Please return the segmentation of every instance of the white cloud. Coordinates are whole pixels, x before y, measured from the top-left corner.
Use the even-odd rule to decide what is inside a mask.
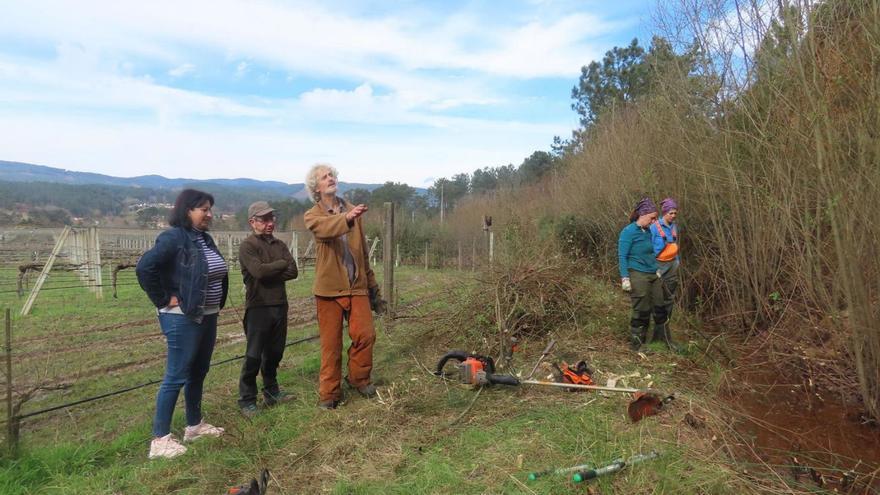
[[[420,180],[479,167],[520,161],[525,155],[548,146],[553,135],[567,135],[576,118],[554,123],[533,123],[511,110],[526,100],[509,89],[519,81],[546,78],[576,78],[581,65],[603,52],[593,43],[620,25],[593,14],[543,5],[498,20],[467,5],[450,14],[445,7],[418,8],[408,4],[367,16],[340,13],[330,4],[264,0],[116,1],[81,0],[74,5],[62,0],[31,0],[3,8],[0,25],[4,38],[56,49],[55,56],[21,54],[0,46],[0,123],[24,122],[0,138],[1,159],[16,159],[69,167],[118,167],[121,162],[134,173],[183,174],[192,163],[210,163],[212,167],[193,171],[192,177],[258,171],[263,177],[284,180],[291,163],[304,166],[321,159],[351,167],[359,180]],[[297,91],[261,94],[272,75]],[[392,127],[405,128],[407,140],[382,132]],[[321,129],[342,123],[348,127],[345,136]],[[489,112],[503,107],[504,119]],[[186,81],[186,89],[173,87]]]
[[[248,71],[249,65],[246,61],[241,61],[236,67],[235,73],[235,77],[240,79],[246,75]]]
[[[208,115],[238,117],[264,117],[271,114],[264,109],[239,103],[232,100],[159,85],[146,77],[134,77],[98,71],[90,71],[81,65],[71,62],[70,57],[66,56],[54,62],[24,65],[0,58],[0,101],[19,104],[25,103],[53,105],[58,113],[69,107],[87,108],[93,110],[116,111],[144,110],[177,115]]]
[[[439,18],[432,12],[416,17],[394,16],[360,18],[332,12],[332,6],[275,3],[267,1],[197,0],[180,3],[168,0],[107,2],[92,0],[78,1],[75,15],[45,16],[46,11],[65,12],[71,5],[59,0],[36,0],[19,3],[0,17],[0,33],[55,43],[63,49],[76,47],[80,64],[84,54],[96,58],[85,67],[99,68],[101,59],[126,59],[134,55],[174,64],[167,74],[177,78],[195,69],[191,60],[180,60],[190,47],[243,60],[236,65],[235,78],[244,78],[255,63],[313,77],[331,77],[388,88],[411,106],[426,105],[437,111],[465,104],[495,102],[502,98],[491,89],[486,79],[499,76],[521,78],[554,77],[577,77],[580,66],[601,53],[590,41],[617,25],[592,14],[576,13],[549,19],[533,18],[519,24],[493,25],[492,21],[467,12]],[[449,78],[437,71],[470,71],[467,78]]]
[[[185,75],[189,74],[195,71],[195,65],[190,63],[185,63],[174,68],[168,71],[168,75],[172,77],[181,77]]]
[[[0,146],[6,159],[123,176],[131,176],[154,173],[172,177],[204,178],[225,177],[248,177],[299,183],[310,165],[319,161],[330,161],[342,171],[343,180],[365,182],[403,181],[415,185],[425,184],[426,177],[446,176],[462,171],[520,161],[531,152],[544,146],[550,139],[553,133],[538,133],[531,127],[484,128],[477,132],[458,130],[393,141],[376,140],[369,136],[276,129],[235,129],[165,128],[161,126],[135,123],[122,127],[98,121],[85,121],[81,119],[47,119],[40,117],[7,117],[0,115],[0,126],[7,131],[0,133]],[[433,149],[443,149],[443,153],[429,153]]]
[[[294,70],[320,71],[324,73],[360,75],[358,68],[372,58],[389,61],[405,69],[430,68],[464,69],[520,77],[567,76],[576,74],[586,58],[598,52],[589,39],[605,34],[618,25],[591,14],[575,13],[558,19],[532,20],[519,26],[493,26],[490,20],[465,14],[438,19],[430,15],[415,19],[392,17],[357,19],[316,5],[286,4],[262,1],[198,0],[180,3],[167,0],[148,2],[121,1],[110,4],[96,0],[78,2],[76,16],[45,16],[46,11],[67,11],[71,4],[56,0],[33,0],[8,9],[0,23],[2,31],[61,42],[73,40],[109,52],[133,52],[174,59],[175,44],[194,45],[284,66]]]

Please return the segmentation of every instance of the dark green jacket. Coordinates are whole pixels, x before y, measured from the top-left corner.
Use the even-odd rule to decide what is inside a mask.
[[[287,295],[285,285],[286,280],[295,279],[298,275],[297,267],[286,244],[273,236],[251,234],[241,244],[239,248],[239,259],[246,289],[246,308],[287,304]]]

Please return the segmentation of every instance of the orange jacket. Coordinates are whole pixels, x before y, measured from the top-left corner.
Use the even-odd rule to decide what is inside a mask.
[[[316,245],[316,259],[315,278],[313,286],[313,295],[325,297],[335,297],[357,295],[369,295],[368,288],[378,287],[373,270],[370,268],[368,260],[369,254],[361,219],[356,219],[350,227],[343,213],[330,214],[319,203],[304,213],[305,226],[314,234]],[[347,270],[344,264],[344,245],[340,237],[347,233],[347,246],[351,253],[355,263],[355,281],[350,284]],[[341,199],[347,211],[351,209],[353,205]]]

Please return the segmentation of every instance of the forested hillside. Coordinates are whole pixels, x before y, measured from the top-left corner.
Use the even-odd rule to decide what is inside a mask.
[[[164,217],[164,206],[172,203],[181,189],[191,187],[205,190],[215,195],[217,212],[236,216],[226,228],[247,228],[245,211],[250,203],[260,200],[273,201],[285,220],[292,221],[312,205],[302,183],[287,184],[282,182],[247,179],[213,179],[209,180],[171,179],[155,175],[123,178],[15,162],[0,161],[0,225],[58,226],[72,223],[76,219],[103,222],[109,217],[129,217],[140,226],[157,225]],[[434,214],[430,209],[425,190],[400,183],[370,184],[340,182],[339,187],[345,197],[354,202],[380,204],[385,201],[394,201],[423,216]]]

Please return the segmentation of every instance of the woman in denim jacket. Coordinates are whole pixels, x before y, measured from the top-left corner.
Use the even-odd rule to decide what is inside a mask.
[[[177,198],[169,219],[172,228],[161,233],[157,238],[154,246],[141,257],[136,268],[139,283],[157,309],[160,326],[167,341],[168,353],[165,373],[157,398],[149,458],[170,458],[186,453],[186,448],[170,433],[171,421],[180,390],[184,389],[187,425],[183,440],[187,442],[203,436],[220,436],[224,429],[202,422],[201,405],[204,379],[208,371],[215,342],[218,314],[225,302],[228,290],[227,267],[212,238],[207,234],[212,218],[213,195],[198,190],[186,189]]]

